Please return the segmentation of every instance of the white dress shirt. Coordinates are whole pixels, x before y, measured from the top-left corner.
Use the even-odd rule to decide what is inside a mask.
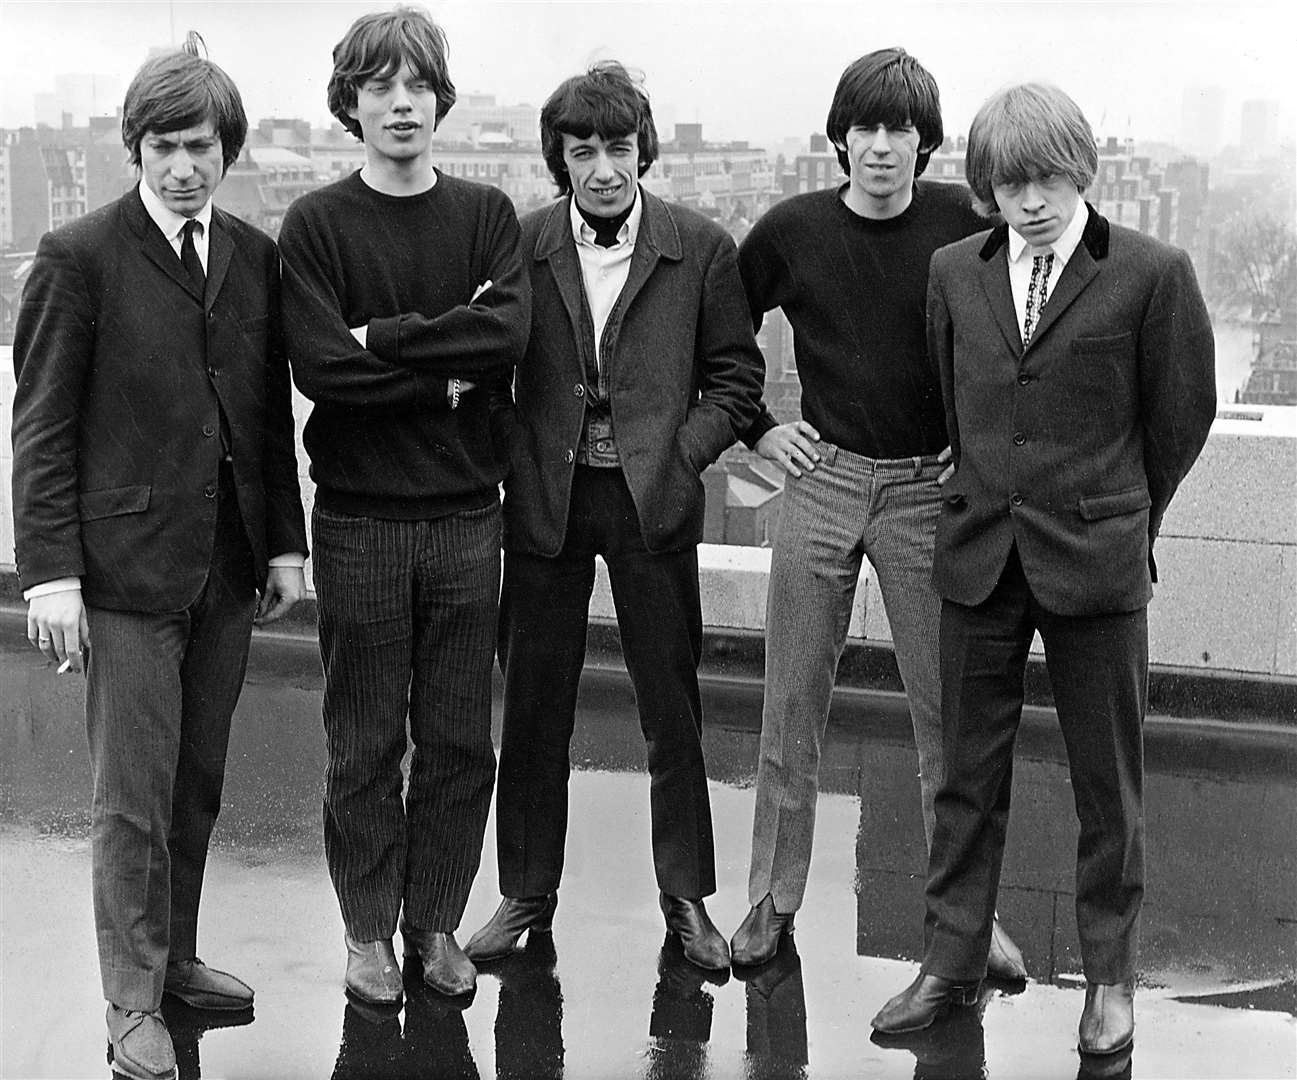
[[[1054,253],[1054,258],[1047,285],[1045,306],[1046,308],[1065,266],[1079,244],[1088,216],[1088,210],[1084,199],[1078,197],[1073,217],[1060,236],[1050,245],[1033,246],[1020,234],[1011,228],[1008,232],[1008,268],[1018,327],[1021,333],[1025,320],[1029,287],[1032,272],[1033,256]]]
[[[601,339],[611,312],[627,280],[643,210],[643,200],[637,188],[635,201],[626,220],[619,229],[616,243],[608,249],[595,244],[595,231],[583,218],[576,204],[575,194],[571,197],[569,209],[572,230],[580,260],[584,287],[593,322],[596,362],[602,372],[602,362],[600,357]]]

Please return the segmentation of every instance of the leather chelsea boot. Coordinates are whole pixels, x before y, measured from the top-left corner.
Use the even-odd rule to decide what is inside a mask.
[[[346,989],[361,1001],[376,1005],[392,1005],[400,1002],[403,995],[403,983],[390,938],[360,943],[347,934],[345,938],[348,954],[345,981]]]
[[[505,957],[514,950],[523,934],[528,932],[546,934],[552,932],[552,923],[557,904],[557,892],[542,896],[521,898],[504,897],[491,918],[470,939],[464,951],[468,958],[476,963],[491,961]]]
[[[1096,1055],[1112,1054],[1125,1049],[1133,1042],[1134,1024],[1133,1000],[1134,992],[1133,980],[1110,984],[1087,982],[1085,1001],[1079,1024],[1078,1048],[1081,1053]]]
[[[730,942],[731,958],[734,965],[753,966],[762,964],[773,958],[783,935],[792,933],[794,916],[792,912],[785,914],[778,913],[775,909],[772,894],[767,894],[757,906],[753,907],[738,928]]]
[[[1009,982],[1024,982],[1027,978],[1027,972],[1021,951],[1004,929],[997,916],[992,925],[992,934],[988,953],[987,966],[987,976]]]
[[[728,968],[730,961],[728,945],[708,916],[703,901],[676,897],[661,892],[659,902],[665,919],[667,930],[679,937],[685,958],[700,967],[710,970]]]
[[[472,993],[476,987],[476,967],[457,944],[452,933],[419,930],[407,924],[402,924],[402,934],[407,961],[414,959],[421,963],[423,984],[442,994],[454,997]]]
[[[921,971],[911,985],[888,1001],[871,1022],[872,1027],[882,1034],[897,1034],[921,1030],[929,1026],[952,1006],[965,1006],[977,1004],[978,983],[957,982],[925,973]]]

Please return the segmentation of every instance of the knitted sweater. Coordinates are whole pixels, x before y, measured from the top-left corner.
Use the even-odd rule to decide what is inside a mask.
[[[893,219],[877,220],[861,217],[843,205],[840,188],[795,196],[771,208],[754,226],[740,248],[740,268],[756,327],[766,311],[781,306],[793,329],[795,361],[802,388],[801,412],[827,442],[868,457],[884,459],[936,454],[948,444],[938,375],[926,356],[925,310],[929,260],[935,250],[989,226],[973,211],[966,187],[920,181],[909,208]],[[777,421],[766,411],[743,436],[753,446]]]
[[[434,187],[418,196],[394,197],[374,191],[356,174],[299,198],[286,213],[280,234],[285,342],[297,387],[315,404],[303,430],[319,505],[340,512],[390,519],[428,518],[493,502],[507,462],[492,446],[487,407],[488,383],[509,380],[527,341],[531,299],[521,263],[518,225],[510,202],[501,191],[439,174]],[[452,410],[447,391],[453,377],[476,383]],[[362,349],[349,330],[367,326],[367,347]],[[473,293],[488,280],[491,285],[476,300]]]

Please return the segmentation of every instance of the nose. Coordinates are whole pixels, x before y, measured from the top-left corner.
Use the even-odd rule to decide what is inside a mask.
[[[395,111],[403,112],[412,109],[412,105],[411,100],[404,83],[398,80],[394,83],[391,101],[391,108]]]
[[[600,151],[595,160],[594,176],[601,180],[609,180],[613,178],[615,174],[610,158],[606,152]]]
[[[869,139],[869,149],[876,154],[885,154],[890,151],[890,144],[886,127],[880,124],[873,131]]]
[[[186,180],[194,173],[193,159],[186,150],[180,149],[176,153],[172,161],[170,171],[173,177],[178,180]]]
[[[1024,187],[1022,193],[1022,205],[1025,210],[1037,210],[1045,206],[1045,200],[1041,189],[1033,182],[1029,181]]]

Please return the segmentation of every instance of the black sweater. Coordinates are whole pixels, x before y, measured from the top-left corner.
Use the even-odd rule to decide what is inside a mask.
[[[530,319],[530,295],[519,252],[519,228],[510,201],[501,191],[439,174],[434,188],[418,196],[396,197],[375,192],[356,174],[299,198],[286,213],[280,236],[286,347],[299,390],[315,404],[303,433],[320,506],[342,512],[396,520],[433,517],[493,501],[507,462],[493,449],[488,421],[487,385],[494,380],[508,380],[525,347]],[[456,377],[476,383],[453,411],[446,396],[449,380]],[[360,348],[349,328],[367,326],[367,348]],[[489,280],[491,287],[470,303],[476,289]]]
[[[842,204],[840,188],[796,196],[774,206],[756,223],[740,248],[740,268],[756,327],[766,311],[781,306],[793,329],[795,359],[802,388],[801,413],[831,444],[874,459],[936,454],[948,444],[938,375],[926,357],[925,310],[929,260],[935,250],[989,226],[971,208],[969,193],[964,186],[919,181],[911,205],[894,219],[874,220],[859,216]],[[765,411],[743,438],[751,446],[777,421]]]

